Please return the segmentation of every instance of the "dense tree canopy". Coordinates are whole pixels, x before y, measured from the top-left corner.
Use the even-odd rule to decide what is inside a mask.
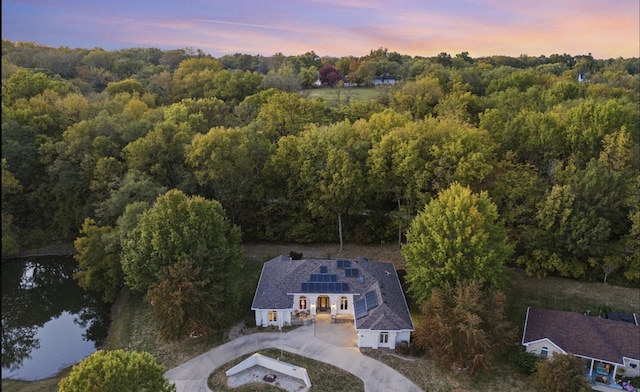
[[[170,383],[164,377],[165,368],[158,364],[151,354],[146,352],[115,350],[110,351],[98,350],[74,366],[69,375],[59,382],[58,392],[114,391],[130,392],[147,391],[170,392],[176,390],[175,385]]]
[[[3,41],[2,122],[3,198],[3,253],[16,252],[20,247],[76,238],[86,218],[94,220],[96,228],[107,227],[123,233],[117,222],[131,204],[152,202],[169,188],[219,201],[231,221],[241,227],[248,241],[355,241],[363,243],[406,242],[408,226],[424,205],[456,182],[478,194],[488,191],[516,249],[515,256],[502,262],[519,263],[532,275],[557,274],[617,283],[639,281],[637,175],[639,169],[640,119],[637,109],[637,93],[640,83],[638,59],[594,59],[591,55],[493,56],[473,58],[466,53],[410,57],[380,47],[363,56],[321,57],[311,51],[297,56],[255,56],[238,53],[217,59],[192,49],[167,50],[138,48],[122,50],[51,48],[31,43]],[[397,84],[371,87],[376,77],[394,78]],[[335,81],[340,88],[314,87],[317,80]],[[587,81],[577,81],[578,73],[587,72]]]

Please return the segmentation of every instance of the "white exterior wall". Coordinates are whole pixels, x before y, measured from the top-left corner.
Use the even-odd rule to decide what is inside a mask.
[[[401,342],[404,341],[405,341],[410,344],[411,342],[411,331],[399,331],[396,336],[396,341],[395,339],[396,344]]]
[[[547,346],[548,352],[548,358],[550,358],[554,353],[567,354],[553,343],[550,341],[545,339],[536,342],[530,343],[526,346],[526,351],[537,355],[541,355],[542,348]]]
[[[263,326],[261,327],[273,326],[282,327],[287,325],[291,325],[291,309],[260,309],[255,311],[256,326]],[[275,310],[277,314],[276,321],[269,321],[269,314],[271,310]]]
[[[378,341],[379,337],[377,332],[375,332],[368,330],[357,330],[358,334],[358,347],[367,347],[378,348]]]
[[[370,347],[375,349],[380,348],[384,348],[395,349],[397,343],[404,341],[410,342],[410,331],[388,331],[366,330],[357,330],[358,334],[358,347]],[[384,332],[388,333],[388,343],[380,343],[380,334]]]
[[[630,377],[639,377],[640,375],[640,360],[635,359],[631,359],[625,358],[624,361],[625,376]],[[635,368],[634,368],[630,365],[635,364]]]
[[[315,316],[317,312],[318,302],[318,297],[323,296],[329,297],[330,307],[330,312],[331,316],[335,316],[338,314],[347,314],[353,316],[354,312],[353,305],[353,295],[349,294],[328,294],[307,293],[303,294],[296,294],[294,297],[294,309],[300,310],[299,307],[299,302],[301,295],[307,298],[307,309],[310,313],[311,316]],[[348,302],[346,310],[340,310],[340,297],[347,297]]]

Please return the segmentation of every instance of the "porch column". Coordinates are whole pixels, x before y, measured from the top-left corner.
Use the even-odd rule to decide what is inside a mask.
[[[317,300],[317,296],[313,297],[310,297],[309,300],[311,301],[310,306],[310,314],[312,322],[315,321],[316,314]]]
[[[395,332],[389,332],[389,348],[391,349],[395,349],[395,347],[397,336],[396,337],[397,333]]]
[[[593,369],[594,361],[595,360],[591,359],[591,363],[589,371],[589,376],[592,376],[593,372]]]

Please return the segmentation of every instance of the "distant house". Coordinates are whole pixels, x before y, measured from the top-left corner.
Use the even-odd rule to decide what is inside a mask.
[[[383,76],[376,76],[373,81],[373,85],[375,86],[390,85],[395,85],[397,81],[396,77],[385,75],[381,75]]]
[[[571,354],[583,359],[585,375],[594,383],[609,385],[615,385],[615,376],[623,374],[629,377],[640,377],[640,328],[636,314],[616,313],[614,319],[608,319],[590,316],[574,312],[528,308],[524,328],[522,342],[527,351],[543,357],[547,357],[554,353]]]
[[[281,326],[314,322],[318,314],[329,315],[332,322],[351,322],[358,337],[356,346],[376,348],[384,347],[394,349],[397,343],[404,341],[410,343],[410,334],[414,328],[407,304],[394,264],[369,261],[363,258],[359,260],[345,260],[313,259],[293,260],[289,257],[279,256],[265,263],[259,280],[251,309],[255,312],[256,326]]]
[[[586,75],[584,72],[580,72],[578,75],[578,79],[577,77],[578,82],[582,83],[583,82],[587,82]]]

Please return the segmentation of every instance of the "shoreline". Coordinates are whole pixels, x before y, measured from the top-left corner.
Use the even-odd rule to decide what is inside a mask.
[[[73,255],[77,253],[74,247],[73,241],[65,241],[59,242],[45,246],[40,248],[22,249],[17,253],[12,254],[8,255],[2,255],[2,260],[9,259],[15,259],[28,257],[35,256],[69,256]]]

